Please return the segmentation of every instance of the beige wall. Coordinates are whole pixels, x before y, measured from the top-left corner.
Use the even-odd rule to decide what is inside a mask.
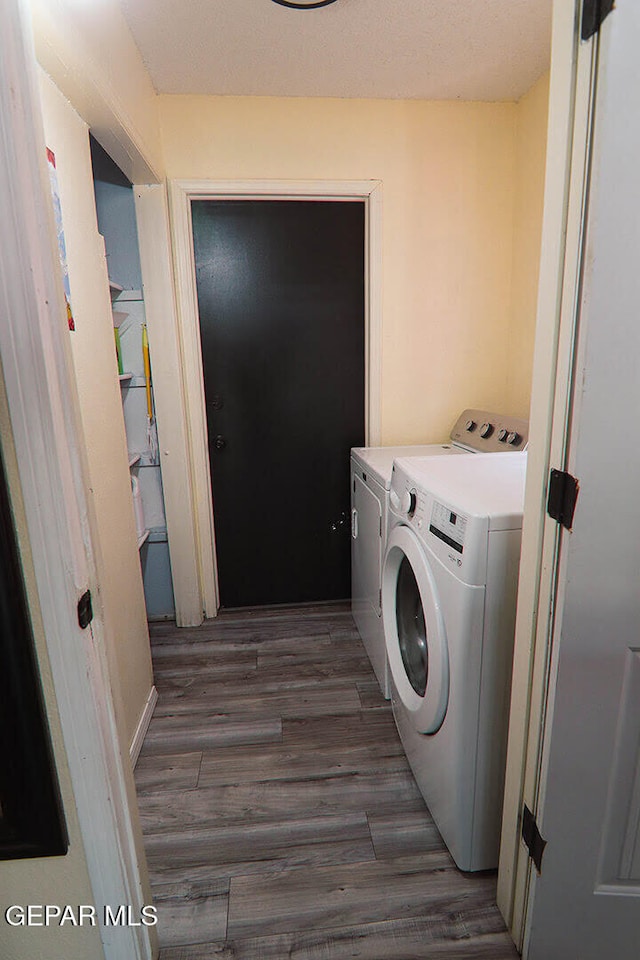
[[[98,235],[87,126],[49,78],[41,73],[41,95],[46,141],[55,154],[66,243],[72,304],[77,330],[70,334],[89,470],[90,502],[94,512],[96,562],[116,714],[123,752],[126,756],[153,683],[140,561],[135,530],[122,406],[113,338],[113,328],[102,238]]]
[[[514,415],[528,417],[529,410],[536,317],[545,174],[549,79],[547,72],[518,103],[516,114],[516,178],[513,251],[513,301],[509,345],[509,363],[507,387],[507,407]]]
[[[11,493],[13,511],[26,586],[38,664],[43,689],[45,709],[47,715],[70,843],[67,856],[5,861],[0,864],[0,902],[3,912],[10,904],[93,904],[93,899],[68,768],[39,607],[34,573],[28,542],[27,525],[20,493],[20,484],[2,376],[0,369],[0,440]],[[97,928],[65,926],[18,928],[10,927],[0,914],[0,957],[4,960],[50,960],[54,957],[63,957],[67,960],[101,960],[103,953]]]
[[[412,442],[446,437],[455,417],[465,405],[505,406],[507,387],[507,365],[511,314],[512,233],[515,199],[515,104],[445,103],[410,101],[324,100],[163,96],[159,98],[161,128],[167,176],[174,178],[246,179],[375,179],[383,182],[383,218],[382,443]]]

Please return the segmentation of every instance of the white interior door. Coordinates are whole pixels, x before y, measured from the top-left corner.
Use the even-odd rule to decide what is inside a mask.
[[[34,624],[41,622],[51,680],[44,698],[50,710],[58,713],[63,742],[55,746],[54,759],[59,770],[67,765],[73,794],[65,804],[73,842],[81,845],[96,910],[104,960],[151,960],[155,950],[147,926],[105,926],[103,906],[130,905],[136,918],[144,903],[141,871],[108,678],[101,608],[93,558],[76,395],[72,389],[70,347],[45,166],[45,154],[27,2],[20,0],[3,3],[0,42],[0,352],[10,427],[3,415],[2,441],[15,450],[18,478],[27,527],[20,536],[33,573]],[[44,858],[33,871],[13,871],[13,877],[23,876],[27,889],[47,891],[52,877],[50,860]],[[26,941],[35,931],[25,928],[26,936],[3,950],[7,925],[0,932],[1,956],[43,955],[33,937],[27,952]],[[80,628],[77,603],[88,586],[93,592],[96,616],[86,629]],[[9,891],[5,882],[3,893],[8,904]]]
[[[559,575],[560,588],[552,655],[552,700],[549,705],[537,817],[539,829],[546,842],[541,875],[532,876],[524,955],[529,960],[632,960],[640,949],[640,564],[640,447],[632,431],[640,405],[640,58],[640,6],[636,0],[619,0],[601,28],[593,153],[567,469],[579,479],[580,489],[572,532],[563,534]]]

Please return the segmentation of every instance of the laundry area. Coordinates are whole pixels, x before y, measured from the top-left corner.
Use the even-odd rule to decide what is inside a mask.
[[[208,958],[214,950],[244,957],[397,957],[453,956],[513,960],[518,956],[495,902],[495,870],[473,875],[457,869],[417,786],[397,732],[390,706],[382,697],[346,603],[229,611],[193,630],[179,631],[171,623],[151,626],[155,680],[160,696],[136,769],[139,804],[154,901],[157,906],[163,958]]]
[[[598,424],[616,422],[634,376],[612,388],[604,368],[630,359],[614,335],[597,339],[612,266],[586,253],[616,231],[609,220],[619,155],[603,73],[628,86],[623,36],[640,27],[626,0],[611,4],[484,0],[474,5],[402,2],[345,0],[198,2],[187,13],[173,0],[11,0],[0,58],[0,105],[24,167],[19,185],[6,193],[7,222],[25,224],[2,280],[29,259],[33,280],[7,292],[8,315],[31,317],[31,337],[0,333],[2,468],[10,502],[12,564],[23,573],[16,609],[33,649],[25,711],[36,728],[50,842],[24,838],[17,857],[8,843],[20,797],[0,795],[0,851],[13,904],[70,901],[96,905],[97,924],[0,925],[0,954],[19,960],[42,954],[77,960],[281,960],[455,960],[599,960],[602,942],[615,943],[612,960],[631,960],[638,924],[637,660],[629,606],[602,572],[601,610],[617,612],[615,664],[598,614],[589,559],[627,540],[616,521],[588,537],[608,493],[595,445],[617,450]],[[594,840],[578,851],[567,806],[586,763],[576,718],[592,735],[602,774],[582,812]],[[600,732],[579,692],[600,690],[574,634],[608,664]],[[114,931],[104,919],[117,903],[130,921]],[[53,466],[45,479],[33,467],[46,445]],[[633,295],[621,281],[619,316],[628,318]],[[1,90],[22,90],[18,111]],[[615,481],[627,498],[634,472]],[[24,390],[31,369],[41,388]],[[583,857],[579,882],[569,865]]]

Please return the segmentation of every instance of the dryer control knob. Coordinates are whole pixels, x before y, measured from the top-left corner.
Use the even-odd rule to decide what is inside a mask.
[[[508,431],[504,428],[502,428],[498,433],[497,437],[498,441],[503,442],[507,442],[508,438]]]
[[[403,512],[407,513],[408,516],[412,517],[415,512],[417,504],[417,495],[415,489],[405,492],[403,496],[401,508]]]
[[[472,419],[468,419],[465,424],[465,428],[467,432],[473,432],[475,429],[477,425],[476,421]]]
[[[490,422],[486,422],[481,425],[480,430],[480,436],[483,438],[487,438],[491,436],[494,430],[493,426]]]
[[[522,438],[521,438],[520,434],[514,431],[508,434],[507,441],[510,445],[517,445],[521,442]]]

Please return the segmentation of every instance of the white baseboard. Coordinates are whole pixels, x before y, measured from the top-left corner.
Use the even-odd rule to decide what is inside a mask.
[[[154,684],[151,689],[146,703],[141,715],[138,725],[130,746],[130,757],[133,769],[135,767],[158,699],[158,693]]]

